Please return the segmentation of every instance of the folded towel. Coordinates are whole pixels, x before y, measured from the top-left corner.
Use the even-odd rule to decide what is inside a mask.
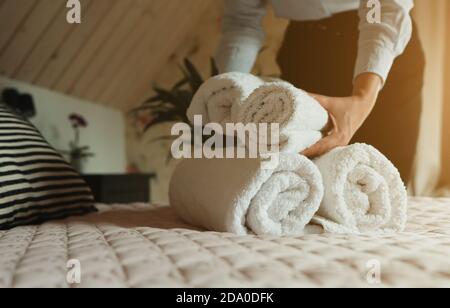
[[[398,171],[387,158],[372,146],[364,144],[355,144],[350,146],[338,148],[314,161],[322,174],[325,192],[324,199],[318,212],[313,222],[322,225],[327,232],[336,233],[391,232],[398,232],[404,229],[407,218],[407,193]]]
[[[278,140],[280,152],[290,152],[299,153],[319,141],[323,136],[322,131],[327,126],[329,118],[326,110],[313,98],[305,92],[297,88],[286,82],[272,82],[260,87],[253,92],[237,111],[236,115],[232,120],[235,122],[246,124],[252,123],[259,124],[264,123],[271,124],[275,123],[279,124],[280,134]],[[274,144],[269,142],[269,146]]]
[[[246,234],[271,235],[293,235],[322,232],[322,228],[314,227],[304,228],[310,221],[318,209],[323,196],[323,185],[320,174],[316,166],[306,158],[297,154],[280,154],[278,167],[271,170],[262,167],[263,159],[202,159],[184,160],[177,167],[171,181],[170,188],[170,200],[171,204],[182,218],[193,225],[220,232],[230,232],[242,235]]]
[[[264,84],[264,81],[253,75],[236,72],[231,73],[227,73],[210,78],[205,82],[196,93],[187,112],[188,119],[193,123],[195,115],[202,115],[204,124],[212,122],[222,124],[230,123],[235,110],[255,89]]]

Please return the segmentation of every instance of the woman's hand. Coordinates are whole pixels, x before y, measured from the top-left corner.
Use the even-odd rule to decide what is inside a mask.
[[[370,114],[374,107],[382,84],[382,79],[378,75],[371,73],[366,73],[358,76],[355,81],[354,88],[352,96],[341,98],[327,97],[315,94],[311,94],[328,112],[333,126],[329,134],[317,143],[303,152],[302,154],[310,158],[314,158],[322,155],[337,147],[348,145],[357,131],[359,129]]]

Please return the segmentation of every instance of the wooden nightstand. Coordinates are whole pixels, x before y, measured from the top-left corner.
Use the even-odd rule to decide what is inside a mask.
[[[151,180],[155,178],[155,174],[126,174],[122,175],[118,174],[103,175],[99,174],[94,174],[90,175],[83,175],[83,177],[92,190],[96,202],[101,203],[131,203],[142,202],[149,203],[151,200]]]

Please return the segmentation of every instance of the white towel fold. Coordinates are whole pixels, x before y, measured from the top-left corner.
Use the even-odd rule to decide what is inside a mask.
[[[396,232],[404,230],[407,218],[407,193],[398,171],[395,167],[385,156],[372,146],[364,144],[356,144],[346,147],[338,148],[316,160],[315,162],[321,173],[323,178],[325,193],[323,202],[313,222],[322,225],[326,232],[338,233]]]
[[[323,186],[320,173],[314,164],[306,158],[297,154],[280,154],[278,167],[272,170],[261,168],[262,160],[258,159],[197,159],[181,161],[172,178],[170,186],[170,202],[184,220],[194,225],[215,231],[235,233],[241,235],[247,234],[270,235],[295,235],[309,233],[317,233],[322,228],[312,227],[305,228],[317,211],[323,196]]]
[[[278,123],[280,128],[279,145],[280,152],[290,152],[299,153],[319,141],[323,136],[322,131],[327,126],[329,118],[326,110],[313,98],[305,92],[297,88],[286,82],[273,82],[262,86],[255,90],[247,99],[237,111],[236,115],[232,120],[234,122],[246,124],[253,123],[258,124],[265,123],[269,124]]]
[[[254,75],[236,72],[227,73],[213,77],[204,82],[200,88],[196,93],[187,112],[188,119],[193,123],[195,115],[202,115],[204,123],[218,123],[223,125],[227,123],[232,123],[232,118],[236,108],[257,88],[265,83],[264,81]]]

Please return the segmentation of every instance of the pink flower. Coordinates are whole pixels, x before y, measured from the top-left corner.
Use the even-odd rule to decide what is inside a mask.
[[[75,127],[87,127],[88,125],[88,124],[84,117],[78,114],[74,113],[69,116],[70,123],[71,122],[74,128]]]

